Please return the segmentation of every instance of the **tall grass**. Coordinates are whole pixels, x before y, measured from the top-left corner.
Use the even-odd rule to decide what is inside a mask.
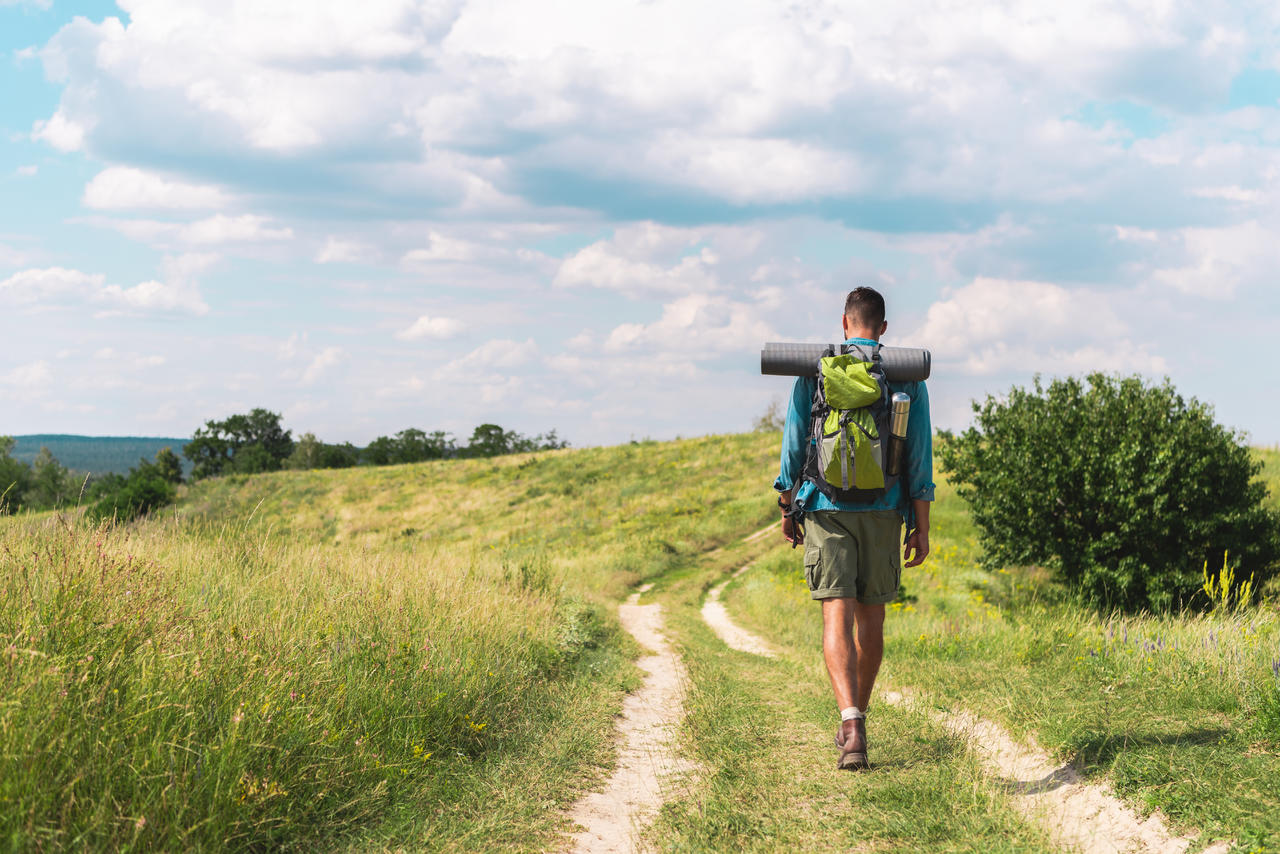
[[[703,547],[741,535],[767,515],[766,440],[743,436],[362,470],[284,473],[200,483],[162,517],[129,526],[91,525],[67,515],[21,516],[0,521],[0,846],[16,849],[291,849],[348,845],[540,849],[554,844],[565,803],[608,762],[610,716],[629,677],[623,654],[628,648],[607,605],[635,581],[660,574]]]
[[[495,585],[464,560],[435,555],[429,573],[407,555],[383,555],[241,536],[225,529],[205,537],[170,528],[136,535],[103,527],[65,527],[51,520],[6,530],[0,562],[0,685],[0,812],[9,841],[48,847],[116,848],[141,841],[160,848],[298,846],[330,838],[383,813],[398,800],[447,798],[451,779],[492,746],[509,721],[534,719],[549,684],[604,632],[598,619],[514,579]],[[482,608],[474,597],[480,588],[488,591]]]

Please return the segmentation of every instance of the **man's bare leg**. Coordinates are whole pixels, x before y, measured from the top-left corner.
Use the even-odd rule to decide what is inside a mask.
[[[866,713],[873,687],[883,656],[883,639],[884,605],[862,605],[851,598],[822,599],[824,657],[838,708],[843,709],[853,706]],[[854,745],[865,750],[865,745]]]

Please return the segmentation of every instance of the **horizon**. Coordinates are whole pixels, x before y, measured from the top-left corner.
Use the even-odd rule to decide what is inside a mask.
[[[0,357],[0,431],[16,434],[182,435],[267,399],[293,432],[353,443],[423,423],[461,437],[483,422],[532,435],[554,430],[578,447],[746,430],[791,384],[758,374],[757,351],[767,341],[834,341],[845,292],[860,284],[879,288],[889,301],[887,344],[931,348],[933,426],[957,430],[969,424],[972,402],[1032,380],[1100,371],[1169,379],[1260,448],[1280,444],[1280,401],[1257,390],[1280,386],[1273,332],[1280,326],[1274,231],[1280,220],[1280,9],[1088,6],[987,8],[982,15],[920,2],[851,12],[818,4],[570,3],[551,9],[494,0],[461,0],[444,8],[401,0],[324,7],[274,0],[243,8],[202,0],[177,5],[134,0],[0,0],[0,127],[0,311],[9,345]]]

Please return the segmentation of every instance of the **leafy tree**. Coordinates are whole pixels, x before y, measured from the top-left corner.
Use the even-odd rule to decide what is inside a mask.
[[[276,460],[262,444],[253,443],[242,446],[234,454],[229,466],[231,472],[241,474],[255,474],[278,470],[282,467],[280,461]]]
[[[408,428],[397,433],[394,437],[380,436],[373,440],[360,454],[364,462],[374,465],[383,465],[409,463],[452,456],[457,452],[452,438],[444,431],[425,432],[415,428]]]
[[[415,428],[407,428],[396,435],[396,443],[398,454],[396,462],[408,463],[441,458],[452,455],[455,449],[452,439],[444,431],[434,431],[429,434]]]
[[[360,451],[349,442],[335,445],[327,444],[319,440],[314,433],[309,432],[302,435],[295,444],[295,448],[285,466],[292,469],[343,468],[357,465],[360,460]]]
[[[513,447],[521,438],[517,432],[507,431],[498,425],[486,423],[480,425],[475,428],[466,448],[466,455],[484,457],[494,456],[513,452]]]
[[[362,460],[372,465],[388,465],[395,462],[398,451],[395,439],[387,436],[380,436],[371,441],[361,452]]]
[[[478,457],[487,457],[505,454],[565,448],[569,442],[560,439],[554,430],[547,433],[528,437],[514,431],[508,431],[495,424],[483,424],[476,427],[468,444],[463,452],[465,456]]]
[[[1116,378],[1094,373],[1084,382],[1078,379],[1055,380],[1045,388],[1037,377],[1033,389],[1013,388],[1006,399],[990,397],[974,406],[976,424],[957,437],[944,434],[937,450],[940,460],[971,509],[990,563],[1046,564],[1084,599],[1102,607],[1163,610],[1197,603],[1204,565],[1220,566],[1226,551],[1240,581],[1254,577],[1255,591],[1280,568],[1280,517],[1262,504],[1266,486],[1253,478],[1261,469],[1240,436],[1215,422],[1210,408],[1194,399],[1184,400],[1169,383],[1147,386],[1140,377]]]
[[[42,446],[31,467],[30,483],[24,495],[24,503],[29,506],[44,509],[58,508],[74,501],[77,496],[79,485],[69,471],[59,463],[47,447]]]
[[[24,498],[30,486],[32,473],[29,465],[19,460],[12,458],[11,453],[17,441],[11,436],[0,436],[0,514],[11,513],[22,507],[24,503]]]
[[[283,429],[280,422],[281,415],[256,407],[250,413],[233,415],[221,421],[211,420],[195,431],[192,441],[183,447],[183,454],[194,463],[192,479],[196,480],[232,471],[240,473],[253,473],[279,470],[294,451],[294,443],[290,431]]]
[[[181,480],[181,463],[169,448],[163,448],[157,454],[154,462],[143,459],[125,476],[110,472],[95,481],[89,493],[92,502],[86,514],[92,520],[113,519],[119,522],[131,521],[173,501],[176,496],[176,486]]]
[[[158,475],[167,482],[174,485],[182,484],[184,478],[181,461],[171,448],[165,447],[156,453],[154,464]]]
[[[321,456],[323,444],[312,432],[306,432],[297,440],[293,451],[286,463],[286,468],[308,470],[321,467]]]
[[[349,442],[338,444],[323,444],[320,453],[320,468],[343,468],[356,466],[359,462],[360,456],[359,450]]]

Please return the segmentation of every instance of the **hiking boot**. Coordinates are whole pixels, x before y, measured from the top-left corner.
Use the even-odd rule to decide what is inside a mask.
[[[867,757],[867,745],[864,718],[855,718],[843,722],[837,730],[835,739],[836,745],[841,751],[838,766],[839,770],[860,770],[869,768]]]

